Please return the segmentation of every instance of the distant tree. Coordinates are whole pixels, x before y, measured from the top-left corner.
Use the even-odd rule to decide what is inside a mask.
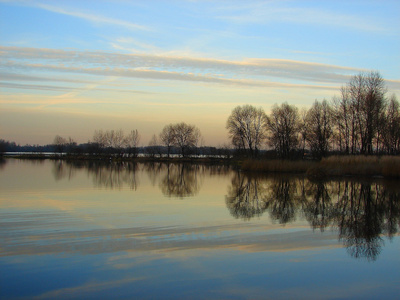
[[[167,155],[169,159],[170,156],[171,148],[176,142],[176,138],[175,129],[173,124],[165,125],[162,131],[159,136],[160,140],[165,147],[166,145],[167,151]]]
[[[175,137],[175,146],[179,147],[181,151],[181,156],[186,156],[188,149],[189,149],[197,144],[199,137],[201,137],[200,131],[196,126],[187,124],[183,122],[174,125]]]
[[[267,119],[267,126],[270,134],[268,138],[269,145],[275,148],[278,155],[282,158],[288,158],[291,151],[296,149],[299,143],[300,123],[299,113],[297,108],[286,103],[284,103],[280,106],[274,105],[270,114]]]
[[[111,138],[110,139],[110,146],[119,152],[123,150],[122,149],[126,144],[124,133],[122,129],[118,129],[120,130],[111,130],[110,133]]]
[[[0,139],[0,156],[3,156],[4,154],[7,150],[8,145],[9,143],[2,139]]]
[[[94,132],[93,139],[93,143],[97,145],[100,149],[104,149],[106,147],[107,143],[105,133],[104,134],[103,130],[97,130]]]
[[[307,113],[306,118],[305,127],[307,132],[306,139],[309,145],[311,150],[315,157],[320,158],[327,155],[330,148],[330,143],[332,136],[333,132],[332,127],[332,111],[330,106],[326,100],[323,100],[322,103],[315,101],[313,105]]]
[[[149,157],[154,157],[158,154],[161,158],[161,148],[160,146],[156,135],[153,135],[151,140],[146,148],[146,152],[151,156]]]
[[[138,153],[138,149],[140,140],[140,135],[137,129],[133,130],[132,130],[125,140],[125,144],[128,150],[129,155],[134,156],[132,157],[137,157]]]
[[[76,141],[73,138],[69,137],[66,144],[66,152],[69,154],[76,154],[79,150],[79,148]]]
[[[234,108],[231,114],[228,118],[226,125],[232,143],[236,149],[247,151],[252,158],[257,155],[260,148],[266,137],[266,125],[267,119],[265,113],[262,108],[256,108],[250,105],[245,105],[241,106]]]
[[[60,153],[60,154],[64,152],[67,146],[67,140],[64,138],[58,135],[56,135],[53,142],[55,149],[56,152]]]

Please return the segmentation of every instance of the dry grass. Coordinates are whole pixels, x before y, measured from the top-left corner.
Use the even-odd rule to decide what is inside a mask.
[[[374,156],[330,156],[332,157],[325,158],[320,161],[319,166],[327,175],[350,175],[377,176],[382,175],[380,159]]]
[[[370,176],[397,177],[400,177],[400,157],[396,156],[385,156],[381,157],[371,156],[334,156],[324,159],[322,159],[319,165],[325,172],[328,175],[347,175]]]
[[[386,178],[400,178],[400,156],[385,156],[381,157],[373,156],[332,156],[323,159],[319,162],[303,161],[291,161],[269,160],[260,161],[258,160],[248,160],[242,163],[242,169],[246,171],[271,172],[296,173],[305,173],[311,177],[319,178],[327,176],[382,176]]]

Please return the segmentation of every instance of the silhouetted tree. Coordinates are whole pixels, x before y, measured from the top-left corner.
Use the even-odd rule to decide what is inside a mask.
[[[196,126],[187,124],[183,122],[174,125],[175,139],[175,145],[180,148],[182,157],[183,156],[185,156],[187,151],[190,147],[195,147],[201,135],[200,131]]]
[[[333,133],[332,126],[332,112],[331,108],[325,99],[322,103],[315,101],[312,107],[308,111],[306,117],[305,127],[307,132],[306,139],[308,143],[313,154],[318,158],[326,156],[330,148],[330,141]]]
[[[253,157],[257,155],[260,148],[266,137],[266,123],[267,119],[264,110],[261,108],[256,108],[250,105],[244,105],[235,107],[233,110],[227,121],[226,127],[229,133],[229,138],[236,149],[248,151],[249,155]]]
[[[389,154],[396,154],[400,153],[400,105],[395,96],[396,95],[392,95],[389,101],[387,108],[383,126],[383,143],[386,149]]]
[[[3,153],[7,151],[8,142],[4,141],[6,140],[0,139],[0,156],[2,156],[5,154]]]
[[[276,151],[281,158],[288,158],[291,151],[296,149],[299,143],[300,122],[298,110],[295,106],[292,106],[284,102],[281,106],[274,105],[270,114],[267,119],[267,125],[270,134],[268,138],[269,145],[275,148]]]
[[[385,94],[386,90],[383,79],[378,72],[371,72],[369,73],[361,73],[351,78],[346,90],[349,94],[352,109],[354,110],[353,114],[355,118],[356,129],[360,138],[361,145],[360,152],[364,154],[373,154],[373,141],[378,131],[383,112],[384,112],[386,104]]]
[[[125,144],[127,148],[128,152],[129,155],[135,157],[139,156],[138,155],[138,150],[140,139],[140,135],[137,129],[134,130],[133,129],[125,139]]]
[[[165,125],[162,131],[159,136],[162,143],[162,144],[166,146],[167,150],[167,155],[169,159],[170,156],[171,148],[176,142],[176,138],[175,129],[173,124]]]
[[[333,104],[334,135],[334,138],[338,146],[340,151],[345,154],[355,153],[357,145],[357,137],[355,123],[355,113],[352,106],[349,93],[346,87],[341,87],[341,97],[334,97],[332,102]]]
[[[58,135],[56,135],[53,142],[55,149],[56,152],[60,153],[60,154],[64,152],[67,146],[67,140],[64,138]]]
[[[146,147],[146,152],[151,156],[149,157],[154,157],[158,154],[161,158],[161,148],[160,146],[156,135],[153,135],[151,140],[150,141],[148,145],[148,147]]]

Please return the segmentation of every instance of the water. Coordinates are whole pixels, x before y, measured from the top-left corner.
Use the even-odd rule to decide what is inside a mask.
[[[399,182],[359,180],[332,180],[328,182],[312,182],[300,177],[271,177],[247,176],[223,166],[170,165],[160,164],[102,164],[85,162],[70,164],[63,162],[8,159],[0,163],[0,299],[130,299],[134,298],[195,299],[391,299],[400,296],[400,240],[398,234],[400,219],[400,193]]]

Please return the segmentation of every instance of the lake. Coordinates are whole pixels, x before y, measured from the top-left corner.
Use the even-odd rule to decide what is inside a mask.
[[[201,299],[394,299],[400,296],[400,182],[365,179],[334,179],[323,182],[314,182],[298,176],[260,176],[243,174],[226,166],[167,164],[104,163],[6,159],[0,162],[0,299],[7,299]]]

